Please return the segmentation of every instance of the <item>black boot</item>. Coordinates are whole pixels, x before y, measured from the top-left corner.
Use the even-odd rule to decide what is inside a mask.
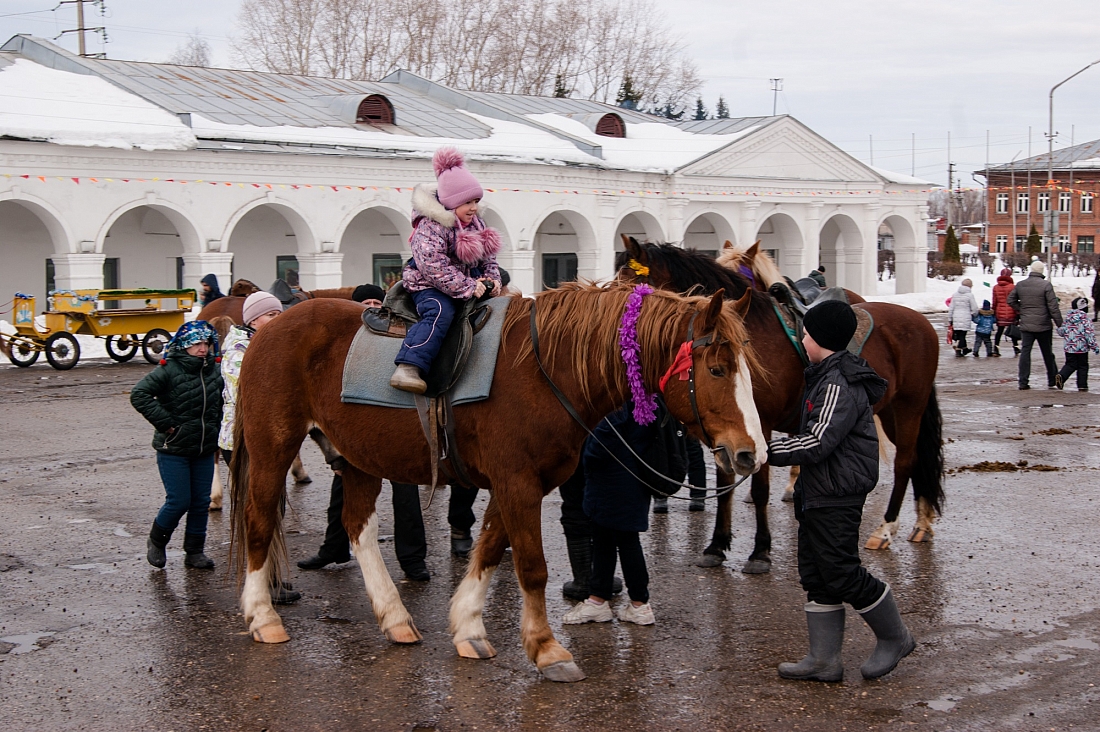
[[[869,608],[859,611],[863,619],[874,632],[878,641],[872,655],[861,667],[861,672],[865,679],[875,679],[890,673],[902,659],[914,650],[916,645],[897,608],[891,589],[888,585],[883,594],[877,602]]]
[[[184,543],[185,558],[184,562],[187,567],[199,569],[213,569],[215,565],[213,561],[204,554],[205,534],[185,534]]]
[[[843,670],[841,654],[844,635],[845,614],[843,605],[821,605],[815,602],[810,602],[805,605],[809,642],[809,654],[797,663],[781,663],[778,667],[778,674],[784,678],[798,680],[810,680],[831,682],[843,680]]]
[[[157,568],[163,568],[166,564],[166,546],[171,537],[172,532],[162,528],[154,520],[147,543],[147,561],[153,566]]]
[[[277,590],[272,590],[271,596],[273,604],[278,605],[287,605],[292,604],[301,599],[301,593],[293,589],[293,587],[289,582],[282,581]]]
[[[452,528],[451,533],[451,554],[458,558],[467,559],[473,547],[473,542],[472,533],[468,530],[463,531]]]
[[[706,506],[705,501],[706,491],[692,489],[690,492],[689,511],[694,512],[706,511]]]
[[[571,600],[578,602],[586,600],[590,595],[589,584],[592,558],[591,551],[591,538],[587,536],[573,537],[567,535],[566,540],[568,557],[574,578],[562,586],[562,595]]]
[[[658,496],[653,498],[653,505],[652,512],[655,514],[668,514],[668,497]]]

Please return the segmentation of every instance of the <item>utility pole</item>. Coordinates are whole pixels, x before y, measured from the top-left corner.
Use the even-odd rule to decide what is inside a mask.
[[[106,26],[90,27],[85,26],[84,4],[88,3],[99,7],[101,12],[105,10],[105,0],[59,0],[59,5],[72,4],[76,5],[77,23],[77,28],[63,31],[55,39],[67,34],[76,33],[78,37],[78,48],[80,57],[93,57],[102,58],[105,54],[87,54],[85,34],[89,32],[98,32],[105,43],[107,39]]]
[[[911,134],[911,175],[915,178],[915,132]]]
[[[779,91],[782,91],[783,79],[781,78],[774,78],[770,79],[771,90],[773,93],[773,112],[772,116],[776,116],[777,112],[777,95]]]
[[[874,167],[874,158],[873,139],[873,135],[869,135],[869,143],[870,161],[870,165]]]

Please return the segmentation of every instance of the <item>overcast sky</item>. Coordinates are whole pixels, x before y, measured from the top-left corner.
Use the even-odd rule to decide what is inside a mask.
[[[1032,127],[1032,155],[1046,150],[1047,96],[1051,86],[1100,57],[1100,4],[1095,0],[1062,0],[1056,3],[1015,0],[893,0],[889,2],[862,0],[655,0],[666,11],[671,31],[682,35],[705,80],[703,98],[712,112],[719,93],[725,96],[733,116],[771,114],[773,101],[768,79],[783,78],[776,106],[867,163],[873,146],[875,165],[945,184],[950,131],[953,160],[962,174],[963,185],[975,185],[970,173],[985,164],[987,130],[991,140],[989,159],[997,163],[1028,155],[1028,126]],[[113,58],[162,61],[196,29],[213,45],[216,65],[231,65],[231,46],[239,0],[108,0],[105,19],[89,7],[87,25],[107,25],[110,42],[102,48],[98,38],[90,40],[90,50],[104,50]],[[1078,142],[1100,138],[1100,64],[1059,89],[1055,97],[1056,147],[1068,146],[1072,129]],[[75,25],[75,7],[67,4],[52,12],[56,0],[1,0],[0,41],[22,31],[49,38]],[[70,34],[57,42],[75,51],[76,41]],[[913,165],[913,134],[917,157]]]

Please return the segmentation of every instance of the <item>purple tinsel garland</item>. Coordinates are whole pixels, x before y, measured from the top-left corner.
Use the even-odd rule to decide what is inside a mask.
[[[644,296],[653,293],[653,288],[645,284],[637,285],[629,297],[621,322],[619,333],[619,342],[622,358],[626,366],[627,378],[634,403],[633,415],[636,422],[641,425],[647,425],[655,421],[657,405],[656,396],[646,391],[641,371],[640,350],[637,338],[637,322],[641,309]]]

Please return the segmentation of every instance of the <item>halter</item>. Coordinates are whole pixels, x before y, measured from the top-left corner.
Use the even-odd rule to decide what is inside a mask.
[[[714,342],[714,333],[693,340],[694,322],[699,312],[694,312],[689,322],[687,338],[681,345],[676,357],[661,379],[662,388],[673,375],[679,375],[682,380],[688,380],[689,398],[694,418],[700,429],[708,446],[713,441],[702,422],[697,405],[694,371],[694,360],[691,355],[695,348],[707,346]],[[536,299],[531,299],[530,324],[533,354],[539,368],[555,396],[570,416],[622,467],[633,477],[662,497],[670,498],[691,499],[664,492],[648,483],[620,460],[590,429],[569,400],[552,379],[541,358],[536,321]],[[661,477],[670,484],[695,490],[713,491],[715,499],[732,491],[751,476],[742,476],[732,484],[711,489],[694,486],[670,478],[648,464],[609,422],[609,426],[614,434],[641,465],[652,473]],[[681,363],[681,355],[686,352],[688,356],[686,366]],[[712,454],[720,449],[711,447]]]

